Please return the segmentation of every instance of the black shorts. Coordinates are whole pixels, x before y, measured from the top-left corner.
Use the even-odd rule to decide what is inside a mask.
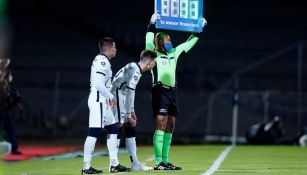
[[[173,116],[177,117],[179,112],[178,102],[175,88],[169,88],[169,87],[158,84],[159,85],[154,85],[151,90],[152,98],[152,104],[153,114],[156,118],[157,115],[168,116]]]

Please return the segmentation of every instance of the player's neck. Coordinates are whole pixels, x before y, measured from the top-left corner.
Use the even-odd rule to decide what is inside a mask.
[[[110,55],[106,52],[100,52],[100,54],[105,56],[108,60],[111,60],[112,56],[111,58]]]
[[[146,65],[141,62],[138,62],[137,65],[139,66],[141,73],[145,72],[146,70],[145,71]]]

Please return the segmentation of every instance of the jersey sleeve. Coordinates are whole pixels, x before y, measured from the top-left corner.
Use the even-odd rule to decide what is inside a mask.
[[[182,55],[187,53],[197,42],[199,38],[199,37],[194,34],[192,34],[188,39],[187,41],[181,44],[174,49],[176,49],[175,52],[175,59],[178,60],[178,58]]]
[[[120,69],[116,74],[113,79],[112,83],[111,92],[115,97],[116,94],[116,89],[120,88],[120,87],[123,82],[124,69]]]
[[[93,67],[94,66],[96,71],[93,76],[94,76],[94,82],[93,82],[95,87],[99,92],[103,96],[108,99],[110,98],[114,98],[114,97],[108,89],[106,88],[105,83],[107,78],[110,78],[106,76],[108,69],[112,69],[111,68],[108,62],[102,59],[100,59],[96,58],[93,63]]]
[[[134,112],[134,106],[135,90],[139,80],[139,76],[137,75],[136,71],[132,69],[128,69],[127,72],[129,79],[127,82],[127,87],[126,104],[126,110],[127,114],[131,114],[129,113]]]
[[[127,91],[126,100],[126,112],[127,114],[131,114],[131,112],[134,112],[134,107],[135,91],[133,90],[129,90]]]

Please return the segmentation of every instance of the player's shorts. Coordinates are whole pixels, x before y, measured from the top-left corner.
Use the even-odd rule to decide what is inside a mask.
[[[92,128],[104,128],[104,126],[110,125],[116,123],[116,121],[114,115],[112,111],[112,108],[107,105],[107,103],[106,99],[102,98],[101,96],[99,97],[96,92],[91,92],[89,96],[88,102],[89,112],[89,127]]]
[[[126,93],[128,92],[120,90],[116,90],[116,95],[117,107],[114,113],[115,118],[118,123],[123,123],[121,124],[128,122],[126,115],[127,115],[126,112],[125,102],[126,98]]]
[[[176,88],[169,87],[161,84],[156,84],[158,85],[154,85],[151,90],[152,98],[152,104],[153,114],[155,118],[157,115],[168,116],[173,116],[177,117],[179,112],[178,102],[176,92]]]

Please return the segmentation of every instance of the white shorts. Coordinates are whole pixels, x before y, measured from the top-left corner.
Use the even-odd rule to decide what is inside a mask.
[[[128,122],[127,118],[126,117],[127,113],[126,115],[125,99],[126,101],[126,93],[125,91],[117,90],[116,98],[117,100],[117,107],[114,114],[115,117],[117,122],[122,124]]]
[[[98,99],[97,101],[97,93],[93,92],[91,92],[89,96],[88,102],[89,112],[89,127],[92,128],[104,128],[104,126],[110,125],[116,123],[116,121],[113,113],[111,108],[107,105],[106,99],[100,97],[99,101]]]

